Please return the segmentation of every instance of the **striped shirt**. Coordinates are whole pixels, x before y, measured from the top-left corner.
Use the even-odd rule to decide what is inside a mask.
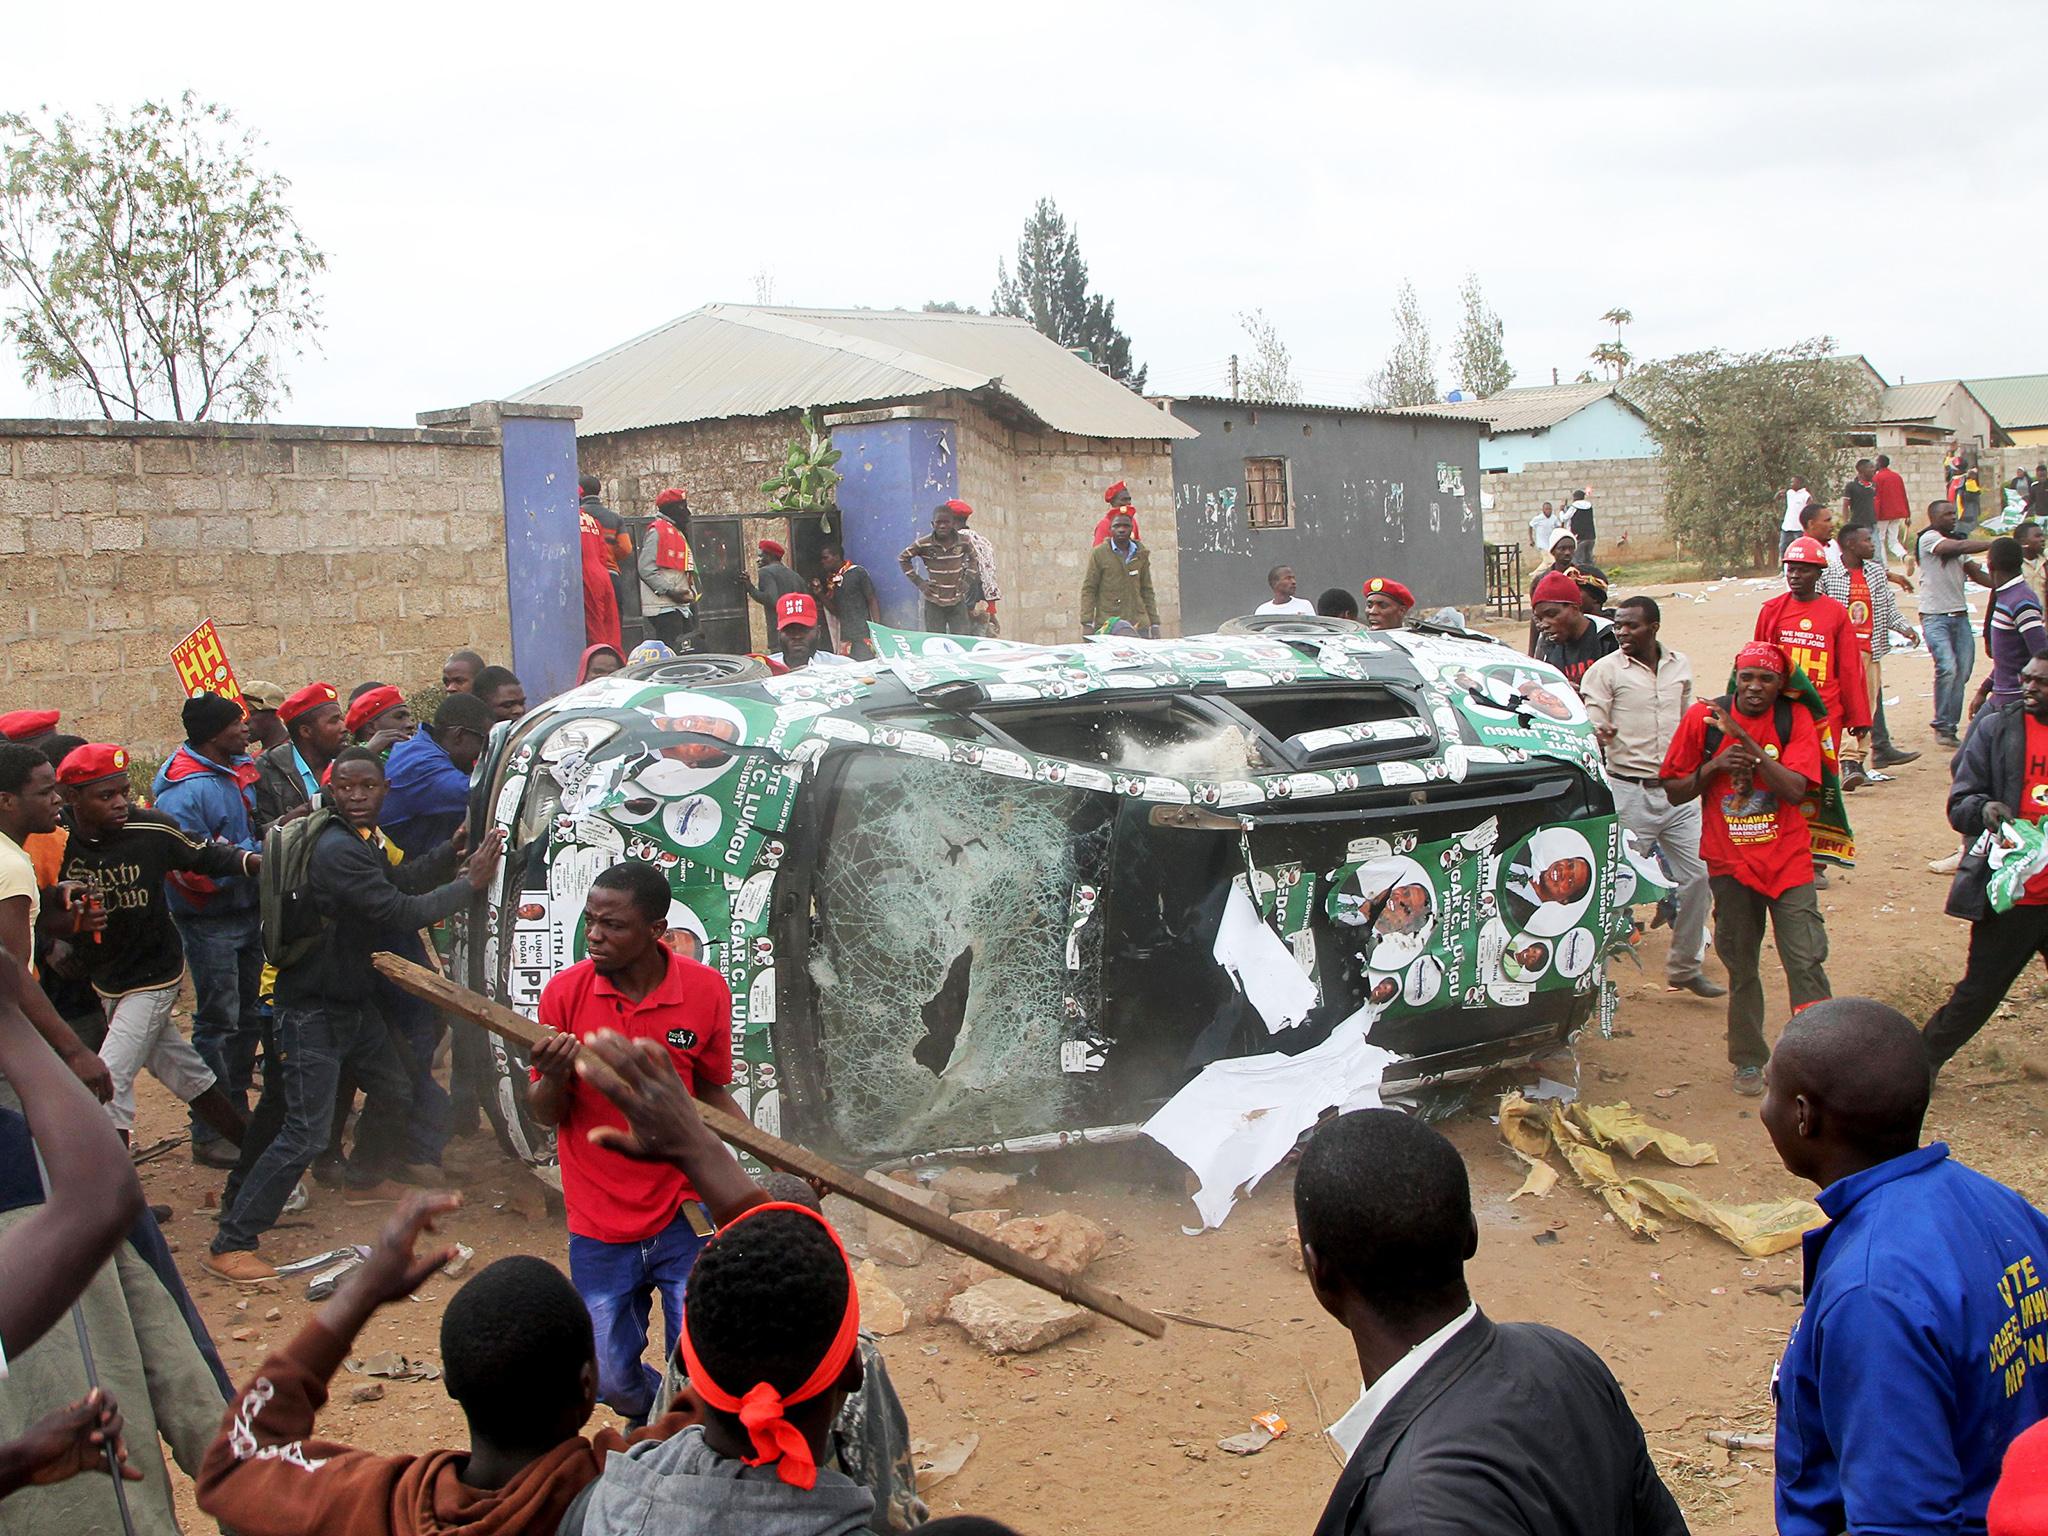
[[[922,560],[924,567],[924,599],[937,607],[955,607],[966,597],[969,583],[974,571],[971,546],[965,537],[957,537],[951,544],[942,543],[933,536],[926,535],[904,550],[900,557],[901,569],[906,576],[915,576],[912,560]]]
[[[1864,562],[1862,572],[1868,589],[1870,609],[1867,620],[1871,633],[1869,651],[1873,658],[1880,661],[1889,655],[1891,634],[1901,629],[1903,622],[1895,594],[1880,560],[1873,558]],[[1849,570],[1838,553],[1830,558],[1821,575],[1820,586],[1822,591],[1851,610],[1852,624],[1858,620],[1851,598],[1851,579]]]
[[[2001,703],[2016,701],[2020,696],[2019,674],[2030,659],[2048,650],[2048,627],[2044,627],[2042,604],[2021,575],[2016,575],[1996,589],[1987,612],[1984,631],[1986,647],[1992,663],[1992,702]]]

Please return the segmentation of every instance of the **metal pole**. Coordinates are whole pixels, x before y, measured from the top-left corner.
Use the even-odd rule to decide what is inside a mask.
[[[103,1448],[124,1536],[135,1536],[135,1528],[125,1489],[125,1482],[113,1441],[108,1441]],[[70,1309],[89,1392],[99,1389],[96,1367],[81,1301],[74,1301]],[[46,1165],[39,1148],[31,1139],[31,1145],[41,1183],[47,1201],[50,1183]]]

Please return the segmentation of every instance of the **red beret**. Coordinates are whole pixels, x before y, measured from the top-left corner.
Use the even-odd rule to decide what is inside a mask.
[[[819,621],[819,614],[814,600],[806,593],[786,593],[777,600],[777,630],[798,624],[816,627]]]
[[[1578,582],[1569,574],[1554,569],[1545,573],[1535,586],[1532,595],[1532,603],[1561,602],[1576,607],[1581,603],[1581,592]]]
[[[971,518],[975,509],[963,500],[953,499],[944,504],[944,509],[951,512],[958,518],[964,520]]]
[[[757,547],[760,552],[770,555],[778,559],[782,558],[786,552],[785,546],[777,540],[764,538],[758,541]]]
[[[53,731],[60,721],[60,712],[52,710],[21,710],[0,715],[0,735],[11,741],[19,741]]]
[[[1125,481],[1119,480],[1105,489],[1104,496],[1104,501],[1113,505],[1119,495],[1128,494]]]
[[[351,734],[356,733],[381,714],[404,703],[403,693],[396,687],[388,684],[366,691],[348,706],[345,719],[346,727]]]
[[[339,701],[338,692],[331,683],[315,682],[304,687],[287,697],[277,711],[280,721],[288,724],[301,715],[323,704]]]
[[[126,777],[129,758],[124,748],[112,744],[95,743],[79,746],[66,755],[56,771],[60,784],[75,786],[87,784],[114,777]]]
[[[655,502],[656,506],[666,506],[686,502],[687,498],[685,491],[679,488],[671,487],[663,490],[656,495]]]
[[[1405,607],[1413,607],[1415,603],[1414,594],[1404,585],[1390,578],[1375,577],[1365,582],[1362,592],[1367,596],[1378,594],[1388,597]]]

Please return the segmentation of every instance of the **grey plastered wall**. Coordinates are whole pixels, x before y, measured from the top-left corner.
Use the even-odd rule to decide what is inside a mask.
[[[1184,633],[1200,633],[1233,616],[1247,614],[1268,597],[1266,573],[1277,564],[1294,566],[1302,595],[1312,601],[1327,587],[1345,587],[1355,596],[1364,580],[1378,574],[1410,585],[1423,607],[1478,604],[1484,598],[1483,539],[1479,502],[1478,424],[1401,413],[1175,398],[1168,408],[1202,435],[1172,443]],[[1285,459],[1291,526],[1253,529],[1250,522],[1244,467],[1248,458]]]

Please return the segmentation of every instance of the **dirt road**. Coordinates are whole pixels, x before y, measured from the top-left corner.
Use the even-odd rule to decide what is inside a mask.
[[[1198,1315],[1248,1332],[1174,1327],[1156,1344],[1107,1323],[1026,1358],[988,1359],[949,1325],[923,1322],[921,1304],[941,1292],[950,1264],[938,1251],[919,1269],[890,1271],[914,1321],[883,1348],[918,1438],[937,1446],[980,1435],[965,1469],[931,1494],[934,1511],[996,1514],[1026,1532],[1285,1532],[1311,1529],[1339,1467],[1317,1427],[1349,1406],[1359,1387],[1346,1336],[1318,1312],[1290,1257],[1291,1179],[1281,1168],[1215,1234],[1184,1236],[1190,1211],[1153,1161],[1129,1154],[1086,1168],[1065,1167],[1016,1191],[1019,1212],[1082,1211],[1115,1234],[1092,1277],[1143,1303]],[[1635,1403],[1660,1467],[1698,1530],[1762,1531],[1770,1527],[1770,1456],[1711,1448],[1709,1428],[1769,1432],[1768,1376],[1796,1312],[1797,1253],[1753,1261],[1707,1233],[1680,1228],[1653,1242],[1629,1236],[1592,1196],[1563,1182],[1548,1198],[1509,1201],[1523,1170],[1497,1139],[1487,1096],[1445,1127],[1468,1159],[1483,1233],[1471,1289],[1494,1318],[1540,1320],[1581,1336],[1610,1363]],[[1851,799],[1860,863],[1824,893],[1835,992],[1878,995],[1922,1019],[1960,972],[1964,930],[1940,913],[1947,882],[1924,865],[1953,847],[1942,814],[1948,767],[1927,733],[1930,666],[1923,652],[1887,664],[1894,736],[1927,755]],[[1657,1124],[1717,1146],[1721,1161],[1683,1175],[1706,1195],[1747,1200],[1806,1193],[1778,1166],[1749,1101],[1729,1092],[1719,1004],[1663,993],[1661,932],[1645,939],[1642,972],[1623,965],[1617,1037],[1581,1044],[1579,1089],[1590,1103],[1628,1100]],[[1961,1156],[2040,1201],[2044,1086],[2020,1070],[2042,1051],[2048,987],[2032,976],[1943,1078],[1929,1127]],[[296,1285],[251,1300],[206,1277],[196,1262],[212,1230],[199,1196],[221,1176],[191,1169],[179,1153],[144,1169],[150,1198],[177,1208],[168,1234],[238,1380],[312,1310]],[[496,1163],[464,1185],[469,1202],[450,1229],[486,1260],[528,1250],[566,1264],[566,1239],[543,1218],[539,1187],[512,1164]],[[1730,582],[1649,587],[1665,606],[1665,640],[1691,655],[1700,682],[1716,690],[1767,589]],[[379,1403],[330,1406],[322,1431],[369,1447],[399,1450],[462,1441],[462,1420],[437,1383],[389,1383]],[[438,1280],[373,1322],[361,1346],[433,1357],[442,1307],[457,1282]],[[285,1257],[371,1236],[381,1218],[326,1193],[265,1248]],[[1264,1410],[1278,1410],[1292,1432],[1246,1460],[1216,1447]],[[143,1141],[180,1127],[154,1082],[144,1085]],[[1784,1008],[1783,977],[1767,952],[1766,976],[1776,1019]]]

